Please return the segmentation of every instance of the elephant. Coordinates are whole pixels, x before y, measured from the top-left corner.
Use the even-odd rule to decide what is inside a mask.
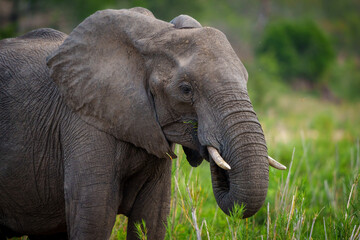
[[[261,208],[267,194],[269,175],[269,164],[278,164],[269,159],[264,134],[247,92],[248,73],[223,33],[216,29],[202,26],[199,22],[187,15],[180,15],[170,22],[159,20],[146,8],[138,8],[99,11],[84,20],[68,35],[56,30],[46,28],[34,30],[18,37],[0,40],[0,239],[17,236],[28,235],[29,239],[109,239],[117,214],[128,216],[127,239],[137,239],[134,223],[145,220],[149,239],[163,239],[166,233],[164,225],[170,210],[172,159],[176,158],[173,149],[174,144],[181,144],[190,165],[196,168],[204,159],[210,163],[213,192],[219,207],[228,215],[236,204],[245,205],[244,218],[250,217]]]

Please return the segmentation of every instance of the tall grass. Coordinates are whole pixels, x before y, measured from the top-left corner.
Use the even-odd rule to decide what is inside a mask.
[[[176,199],[172,197],[171,214],[168,219],[166,229],[166,239],[360,239],[360,220],[359,181],[360,177],[359,170],[354,170],[357,174],[346,177],[337,186],[325,187],[316,194],[323,192],[325,201],[314,201],[312,187],[306,188],[300,184],[303,180],[292,180],[300,161],[296,157],[294,148],[289,169],[286,173],[281,173],[275,191],[270,190],[266,203],[257,215],[248,219],[241,219],[243,208],[237,205],[231,215],[227,216],[218,210],[210,191],[205,190],[199,178],[206,169],[199,168],[189,172],[184,170],[188,168],[185,157],[179,160],[181,166],[177,177],[175,165],[173,177],[174,181],[173,192],[178,192]],[[124,228],[120,224],[114,228],[116,239],[125,239]],[[145,239],[146,228],[142,222],[143,229],[139,230],[141,239]]]
[[[237,206],[231,216],[225,215],[217,206],[212,190],[209,164],[205,161],[197,168],[190,167],[180,146],[176,148],[178,159],[173,161],[171,212],[166,224],[166,239],[349,239],[360,239],[360,149],[359,145],[360,127],[354,123],[360,123],[360,116],[357,112],[360,104],[333,105],[310,97],[286,95],[277,98],[274,107],[258,112],[267,138],[269,154],[287,165],[288,170],[284,171],[270,169],[268,194],[264,205],[256,215],[247,219],[241,219],[242,208]],[[120,216],[113,231],[112,239],[125,239],[124,226],[124,217]]]

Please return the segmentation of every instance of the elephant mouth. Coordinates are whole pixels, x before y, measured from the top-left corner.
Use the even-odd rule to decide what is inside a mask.
[[[204,158],[208,156],[206,153],[206,147],[201,145],[198,138],[198,123],[197,119],[193,118],[181,118],[173,121],[162,124],[161,127],[166,137],[169,142],[176,143],[193,150],[197,152],[198,155],[204,156]]]
[[[198,151],[202,158],[206,160],[208,162],[210,162],[210,156],[206,146],[200,145],[202,146],[200,146]]]
[[[164,124],[162,128],[169,142],[177,143],[183,146],[184,151],[191,166],[195,167],[200,165],[203,159],[209,162],[211,158],[215,164],[220,168],[226,170],[226,171],[231,169],[231,166],[226,162],[218,151],[215,147],[208,143],[200,143],[198,132],[198,123],[197,119],[193,118],[187,118],[185,119],[179,119],[170,123]],[[270,166],[274,167],[281,170],[286,169],[286,167],[277,162],[269,156],[269,162]]]
[[[162,126],[162,129],[167,139],[171,143],[176,143],[182,145],[184,151],[186,155],[186,159],[192,167],[196,167],[200,165],[204,159],[209,161],[209,155],[206,146],[204,146],[199,142],[198,133],[198,121],[193,118],[185,118],[183,119],[178,119],[174,121],[167,123]]]

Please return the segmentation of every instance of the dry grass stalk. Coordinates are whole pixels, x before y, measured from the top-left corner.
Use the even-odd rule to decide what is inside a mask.
[[[191,196],[191,195],[190,191],[187,185],[186,189],[188,193],[190,201],[191,211],[192,218],[193,222],[193,226],[194,226],[196,232],[197,240],[201,240],[201,233],[197,223],[196,210],[195,206],[194,208],[193,200]]]
[[[325,207],[324,207],[317,213],[316,213],[313,219],[313,220],[310,233],[309,238],[309,240],[313,239],[311,238],[313,231],[314,225],[317,218],[322,211]]]
[[[196,227],[194,226],[192,221],[189,216],[185,208],[185,204],[184,199],[182,196],[179,186],[177,179],[175,179],[175,183],[178,190],[181,202],[182,211],[187,219],[194,228]]]
[[[360,233],[360,224],[354,236],[354,240],[355,239],[359,236],[359,238],[360,240],[360,235],[359,235]]]
[[[353,240],[354,239],[354,235],[356,228],[356,224],[353,229],[352,233],[350,237],[350,240]]]
[[[229,222],[228,217],[226,217],[227,222],[228,224],[229,230],[233,239],[235,239],[234,234],[231,228],[231,226]]]
[[[347,205],[347,210],[348,210],[350,206],[350,203],[353,192],[359,180],[360,174],[355,180],[353,184],[352,185],[350,193],[348,198]],[[345,221],[347,218],[347,211],[345,213]]]
[[[295,151],[295,147],[293,150],[291,164],[290,162],[289,170],[286,181],[282,196],[282,198],[280,204],[280,210],[282,207],[284,203],[285,205],[286,200],[286,196],[289,188],[290,177],[291,175],[291,171],[293,163]]]
[[[360,140],[358,137],[357,142],[357,156],[356,165],[356,169],[359,169],[360,167]]]
[[[296,193],[293,195],[292,202],[290,212],[288,219],[288,221],[285,233],[287,235],[288,230],[290,225],[291,220],[293,215],[295,203],[295,199]]]
[[[191,178],[193,171],[194,168],[191,168],[190,171],[188,178],[188,182],[187,182],[186,186],[189,186],[191,179]]]
[[[300,131],[302,146],[303,150],[303,154],[298,163],[298,166],[304,165],[303,164],[304,161],[305,163],[306,171],[308,176],[308,180],[311,185],[311,179],[312,171],[309,166],[310,165],[308,162],[308,148],[306,144],[304,131],[302,130]],[[294,174],[293,173],[294,179],[296,179],[298,178],[300,173],[303,174],[305,174],[301,172],[302,167],[298,167]]]
[[[293,149],[291,162],[289,168],[289,170],[286,181],[283,191],[281,200],[279,208],[280,210],[283,209],[284,209],[285,212],[285,207],[283,207],[283,205],[285,206],[285,203],[287,198],[286,196],[289,189],[289,185],[291,173],[291,171],[293,163],[295,151],[295,146]],[[275,220],[274,227],[274,231],[273,239],[276,239],[276,225],[277,217]]]
[[[175,147],[175,151],[177,156],[176,163],[175,175],[174,177],[178,182],[179,174],[180,164],[180,160],[182,157],[182,151],[180,151],[180,145],[177,144]],[[177,208],[176,209],[177,203],[177,186],[179,185],[175,185],[174,188],[174,195],[172,205],[173,212],[172,221],[172,230],[173,232],[175,226],[174,222],[175,223]]]
[[[209,231],[208,230],[207,223],[205,219],[203,219],[200,229],[200,232],[202,232],[203,225],[205,225],[205,227],[207,235],[207,239],[210,240]]]
[[[336,205],[335,200],[333,196],[334,194],[331,193],[327,180],[325,180],[324,183],[324,187],[330,203],[331,203],[334,209],[336,209]]]
[[[212,229],[216,220],[217,214],[219,208],[217,204],[216,206],[215,213],[213,218],[211,226],[212,226]]]
[[[305,210],[302,214],[302,215],[297,224],[297,228],[298,234],[297,239],[300,239],[301,235],[302,226],[304,225],[306,216],[305,215]],[[294,233],[295,235],[295,231],[294,229]]]
[[[325,221],[325,217],[323,217],[324,230],[324,234],[325,240],[327,240],[326,226]]]
[[[269,203],[268,201],[267,208],[267,240],[271,239],[270,238],[270,234],[269,232],[270,226],[270,218],[269,207]]]

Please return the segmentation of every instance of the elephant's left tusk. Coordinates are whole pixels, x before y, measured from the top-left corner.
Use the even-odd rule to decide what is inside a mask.
[[[274,159],[272,157],[268,156],[269,164],[271,166],[277,169],[281,170],[285,170],[287,169],[286,166],[285,166],[278,162]]]
[[[231,168],[220,155],[218,151],[214,147],[208,146],[207,148],[209,153],[216,164],[221,168],[225,170],[230,170]]]

